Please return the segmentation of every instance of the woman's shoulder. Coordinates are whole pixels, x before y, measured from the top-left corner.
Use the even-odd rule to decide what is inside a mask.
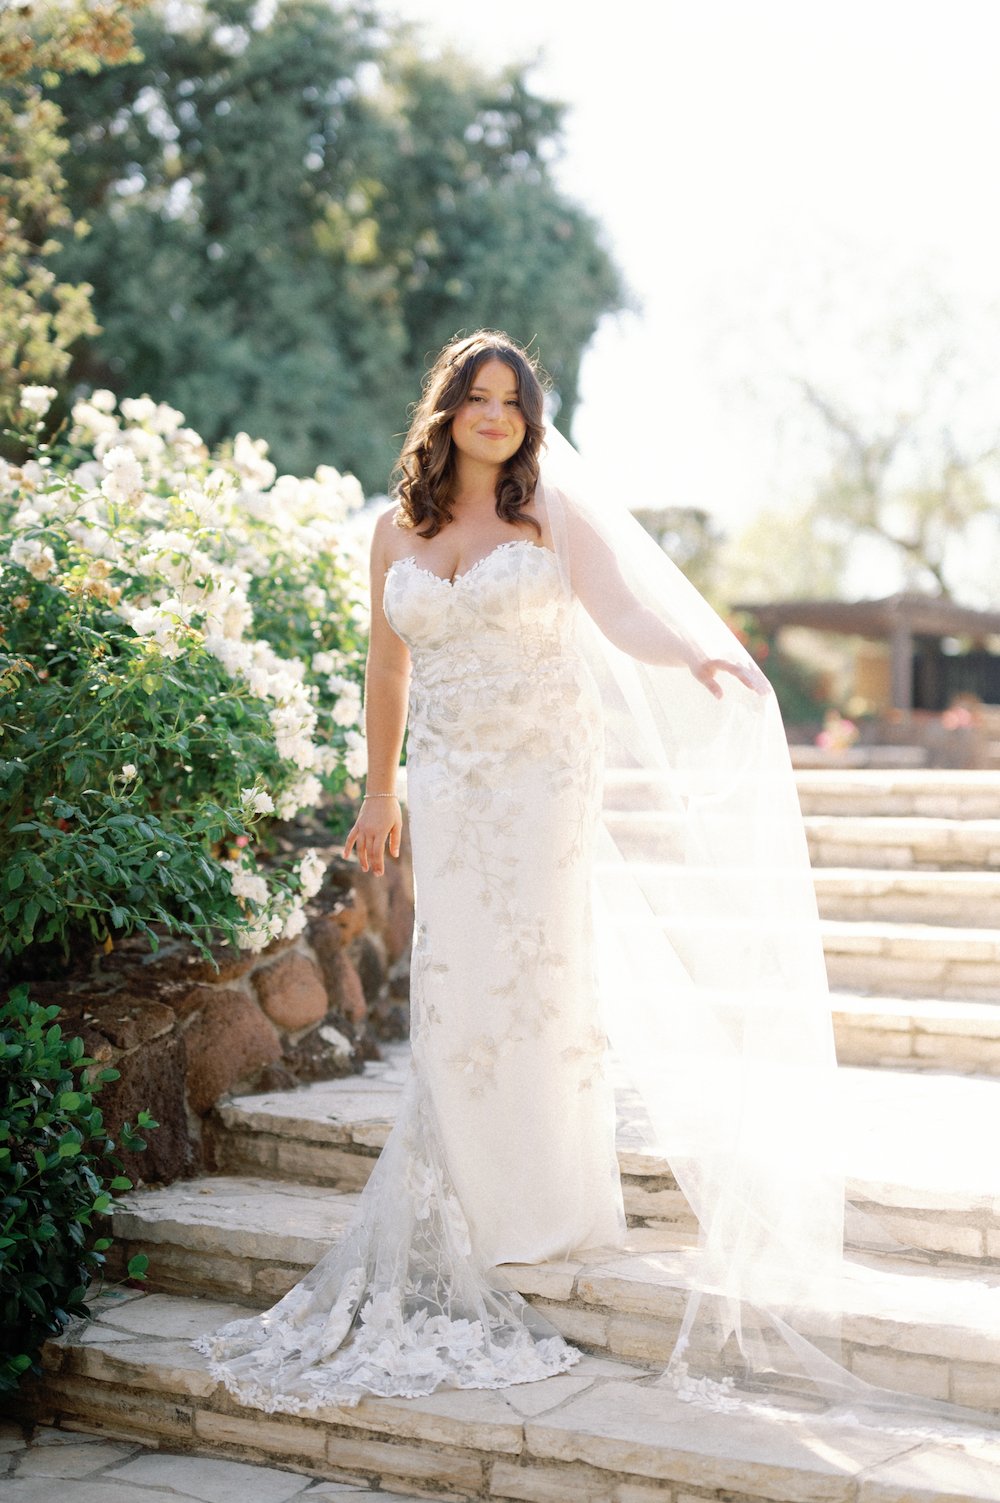
[[[384,510],[376,520],[373,535],[373,550],[383,557],[387,564],[401,556],[404,550],[410,546],[414,530],[402,520],[400,509],[397,505],[391,505]]]

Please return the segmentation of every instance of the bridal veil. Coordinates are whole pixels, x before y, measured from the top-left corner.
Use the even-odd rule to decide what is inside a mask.
[[[641,1102],[648,1148],[666,1159],[700,1226],[697,1244],[664,1261],[684,1304],[680,1334],[664,1379],[680,1389],[721,1398],[735,1381],[743,1389],[783,1387],[858,1411],[895,1409],[949,1419],[972,1418],[972,1412],[874,1387],[850,1372],[840,1357],[838,1289],[844,1276],[845,1216],[854,1245],[892,1244],[873,1221],[845,1204],[834,1041],[821,932],[803,824],[784,730],[776,700],[721,672],[718,700],[683,666],[653,666],[621,651],[580,611],[581,645],[602,692],[606,726],[605,793],[595,858],[594,906],[605,1020],[612,1047]],[[608,545],[631,592],[700,655],[754,665],[737,638],[608,487],[597,488],[576,450],[549,425],[542,453],[540,499],[549,519],[564,589],[570,589],[570,554],[582,523]]]

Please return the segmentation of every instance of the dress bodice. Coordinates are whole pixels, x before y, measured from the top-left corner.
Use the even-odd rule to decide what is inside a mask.
[[[562,588],[555,552],[525,539],[515,539],[497,546],[452,582],[420,566],[412,555],[393,562],[386,575],[383,606],[391,626],[410,648],[414,679],[422,686],[514,669],[522,672],[561,655],[572,640],[574,602]]]
[[[563,586],[555,552],[523,538],[501,544],[452,582],[420,566],[412,556],[395,561],[386,574],[383,605],[390,625],[409,646],[412,664],[408,716],[407,764],[411,776],[422,769],[446,783],[449,778],[475,782],[513,777],[518,768],[534,762],[576,768],[592,754],[601,720],[596,690],[577,644],[577,601]]]

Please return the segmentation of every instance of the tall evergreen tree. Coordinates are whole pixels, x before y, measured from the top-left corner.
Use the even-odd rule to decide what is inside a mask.
[[[91,232],[62,252],[64,274],[89,281],[103,333],[79,351],[72,376],[131,394],[147,391],[178,406],[210,441],[243,427],[269,440],[278,467],[301,473],[324,461],[352,469],[369,489],[384,488],[428,356],[458,329],[493,323],[538,346],[554,378],[567,422],[576,401],[579,358],[602,313],[622,305],[620,279],[591,218],[557,191],[549,164],[560,138],[562,107],[534,94],[517,68],[490,77],[455,58],[423,57],[406,28],[391,27],[364,5],[282,0],[269,20],[240,0],[208,0],[196,9],[153,8],[135,27],[143,58],[83,82],[67,78],[57,92],[74,148],[66,169],[73,212],[87,219]]]

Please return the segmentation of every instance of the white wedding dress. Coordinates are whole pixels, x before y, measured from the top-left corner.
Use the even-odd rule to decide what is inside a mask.
[[[365,1393],[414,1396],[445,1386],[490,1388],[541,1378],[572,1366],[580,1354],[491,1270],[504,1262],[543,1262],[587,1247],[623,1245],[625,1220],[615,1147],[615,1112],[592,941],[591,898],[594,835],[601,805],[604,729],[598,689],[576,644],[577,601],[561,589],[556,554],[526,538],[503,543],[450,583],[408,557],[393,563],[386,577],[384,603],[388,621],[410,647],[412,662],[407,751],[407,794],[415,879],[415,922],[411,981],[412,1063],[397,1120],[342,1241],[268,1313],[233,1323],[197,1343],[231,1394],[266,1411],[301,1412],[358,1401]]]

